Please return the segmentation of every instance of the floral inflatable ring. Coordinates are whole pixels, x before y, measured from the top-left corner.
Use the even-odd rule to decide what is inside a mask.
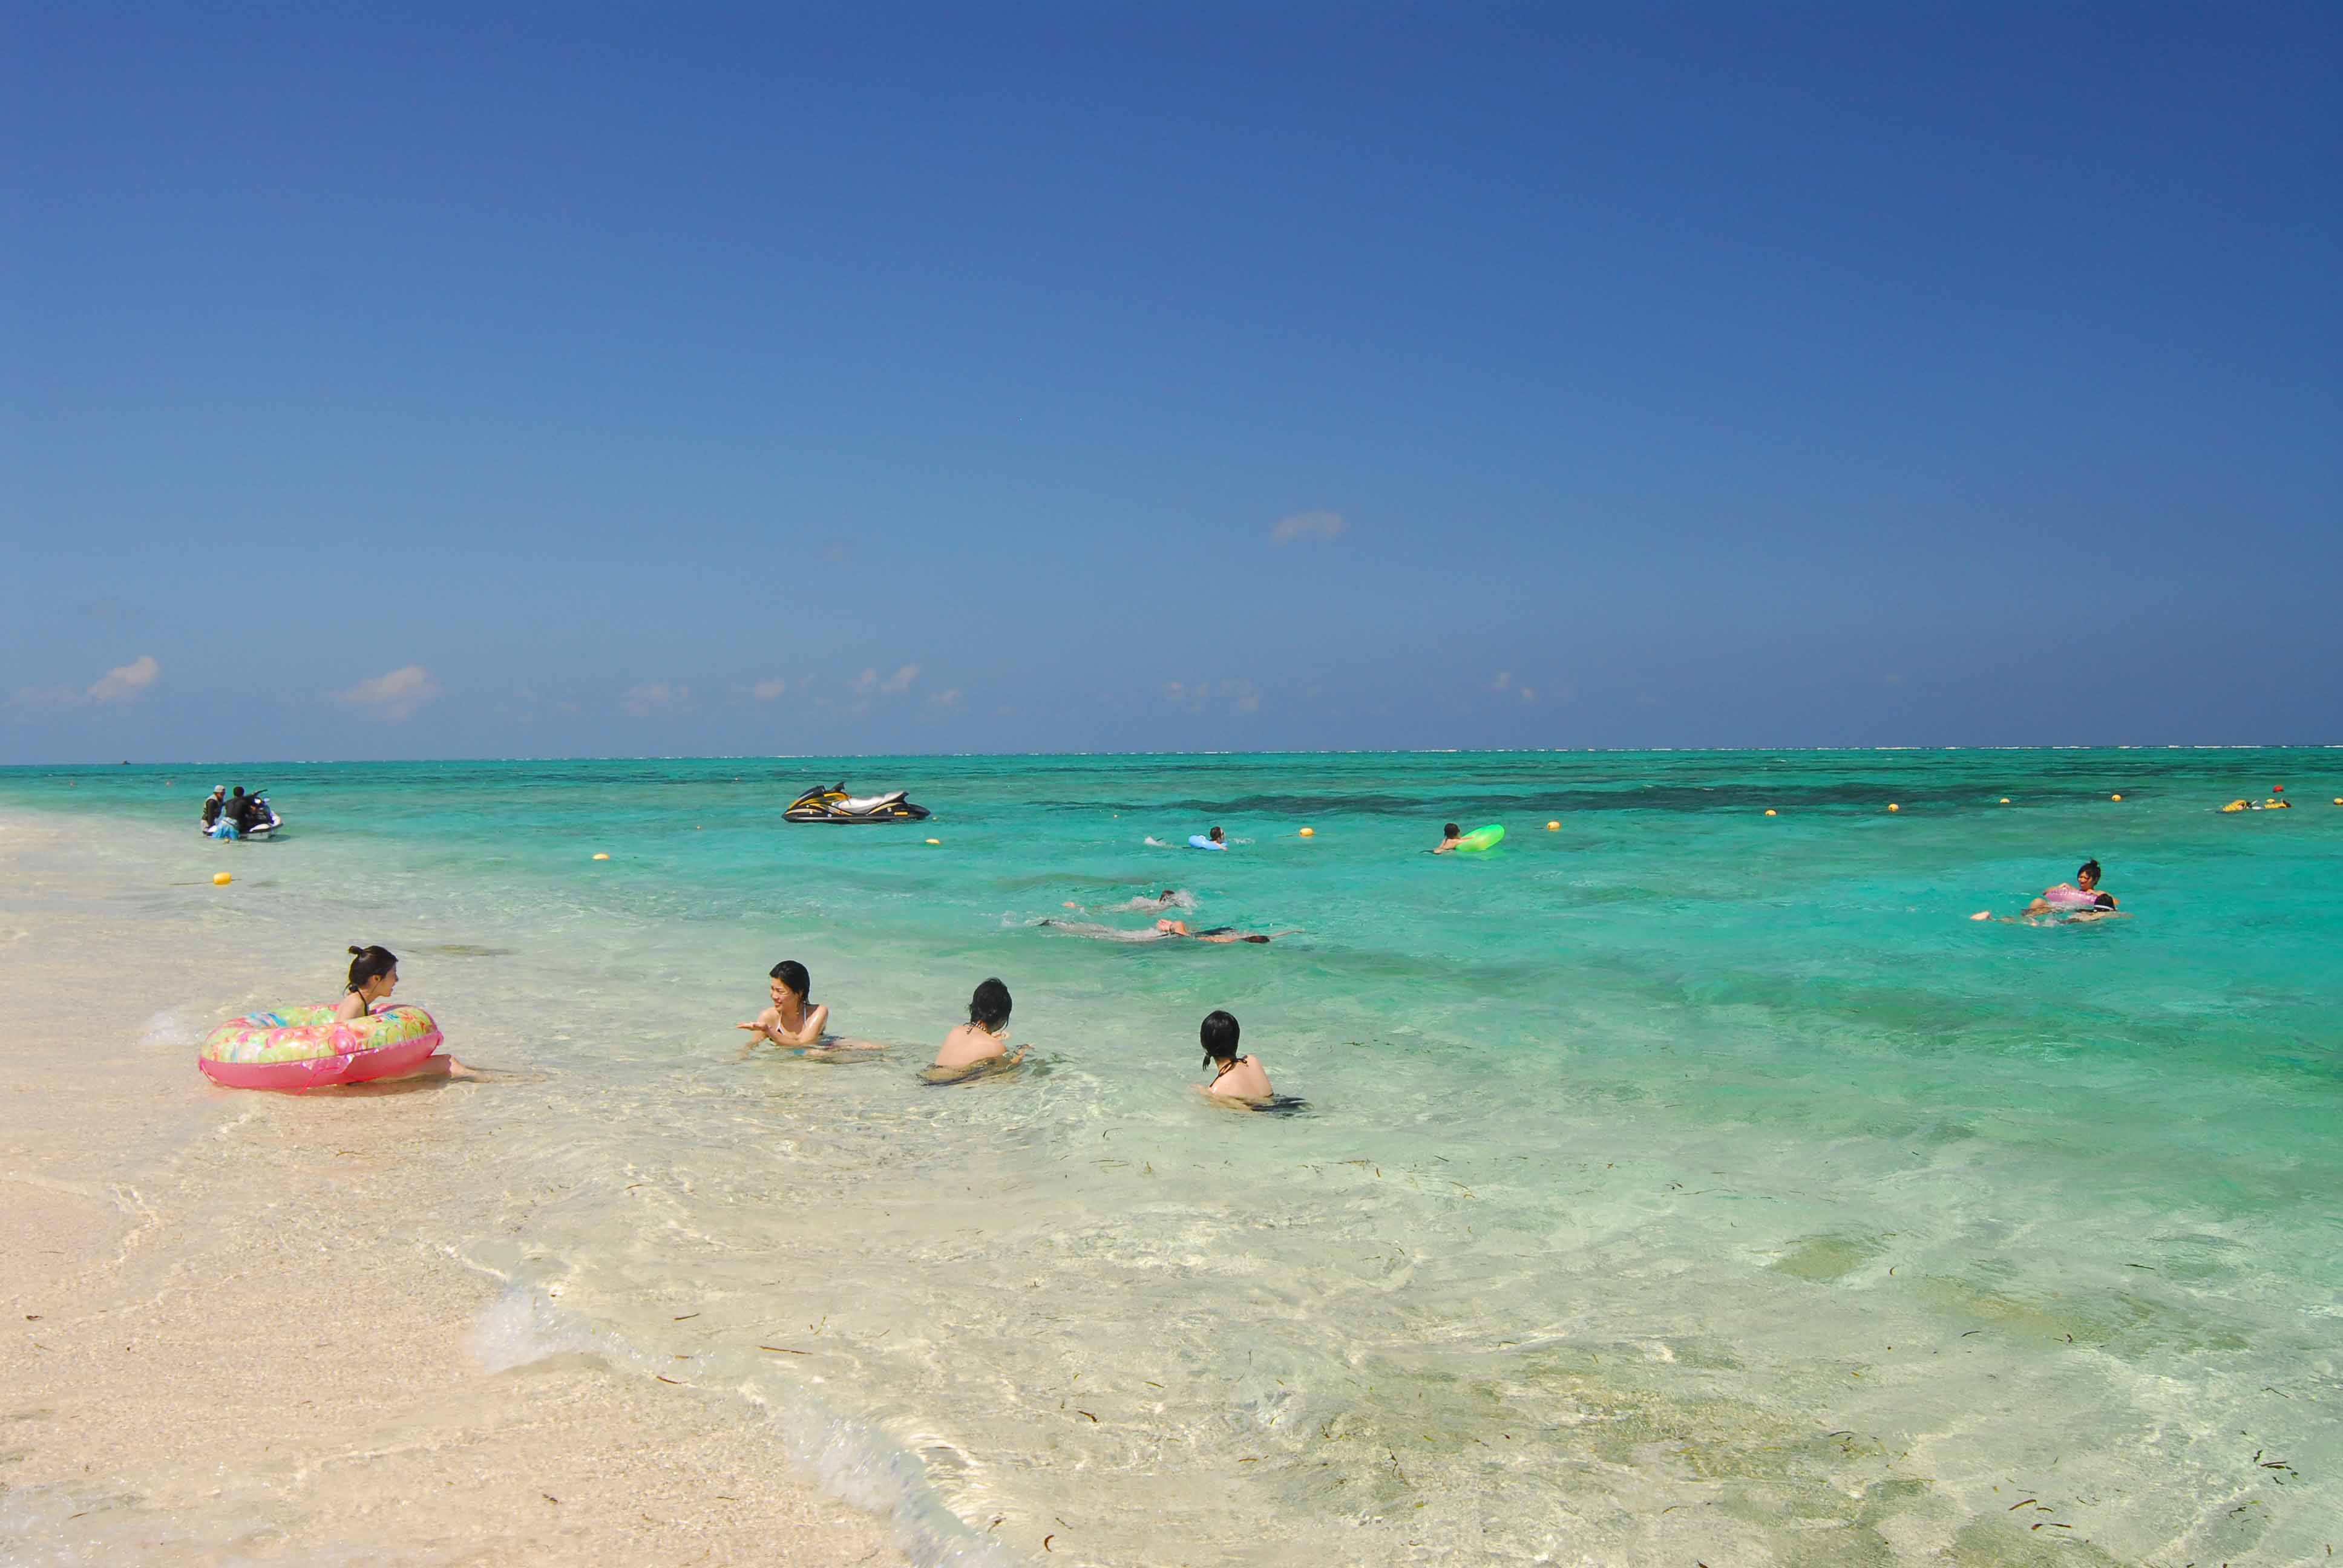
[[[320,1005],[240,1017],[218,1027],[206,1037],[199,1051],[198,1067],[214,1083],[238,1089],[296,1090],[366,1081],[409,1071],[438,1049],[444,1038],[429,1014],[418,1007],[391,1004],[349,1023],[336,1021],[334,1007]]]

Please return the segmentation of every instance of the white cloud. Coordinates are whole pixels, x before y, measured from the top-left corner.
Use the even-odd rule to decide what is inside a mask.
[[[1191,713],[1202,714],[1216,697],[1233,712],[1250,714],[1258,711],[1261,699],[1258,690],[1249,678],[1234,678],[1220,680],[1217,685],[1204,680],[1191,684],[1179,681],[1166,681],[1161,689],[1164,702]]]
[[[930,694],[927,699],[930,706],[940,710],[950,710],[958,709],[961,705],[962,694],[960,689],[953,688]]]
[[[1282,546],[1302,540],[1332,541],[1345,531],[1346,522],[1340,513],[1325,509],[1314,509],[1289,515],[1279,519],[1272,527],[1270,536],[1272,543]]]
[[[690,688],[664,682],[638,684],[621,695],[619,704],[620,710],[629,717],[650,718],[672,711],[688,704],[690,698]]]
[[[855,698],[866,699],[875,693],[882,695],[900,695],[907,691],[919,677],[921,667],[914,663],[901,666],[890,674],[882,676],[874,668],[867,668],[849,684]]]
[[[110,702],[131,698],[153,683],[159,674],[160,665],[152,655],[143,655],[130,663],[113,668],[87,689],[86,695],[90,699],[100,702]]]
[[[1501,671],[1495,677],[1492,686],[1492,690],[1503,691],[1511,686],[1512,677],[1510,671]]]
[[[786,691],[787,684],[784,679],[777,678],[757,683],[752,689],[752,695],[759,702],[769,702],[777,699]]]
[[[405,719],[420,705],[437,695],[437,689],[427,670],[420,665],[410,665],[363,681],[337,696],[339,701],[380,707],[388,719]]]

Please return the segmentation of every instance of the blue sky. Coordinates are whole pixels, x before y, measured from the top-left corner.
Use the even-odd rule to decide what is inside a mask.
[[[0,520],[6,535],[0,760],[792,751],[2343,740],[2342,11],[2287,7],[1155,7],[1061,5],[786,15],[769,8],[402,10],[58,8],[16,15],[0,75]]]

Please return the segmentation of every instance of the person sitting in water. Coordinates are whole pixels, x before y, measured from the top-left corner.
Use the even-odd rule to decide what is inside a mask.
[[[812,1058],[825,1059],[836,1051],[882,1049],[870,1041],[835,1039],[825,1034],[830,1010],[827,1006],[809,1003],[810,974],[803,964],[785,959],[770,970],[769,993],[772,1004],[755,1020],[735,1026],[752,1034],[740,1053],[744,1060],[761,1041]]]
[[[1183,938],[1211,943],[1242,942],[1266,944],[1272,940],[1272,935],[1248,931],[1239,931],[1231,927],[1212,928],[1202,930],[1191,930],[1185,921],[1163,918],[1155,923],[1155,930],[1161,937]]]
[[[333,1010],[337,1023],[353,1023],[368,1016],[378,1005],[387,1001],[398,982],[397,960],[388,950],[378,945],[351,946],[347,950],[352,956],[345,994]],[[435,1052],[404,1073],[368,1081],[390,1081],[401,1078],[448,1077],[454,1079],[477,1079],[482,1075],[452,1057]]]
[[[2112,911],[2118,906],[2113,895],[2097,890],[2102,870],[2095,858],[2079,866],[2073,885],[2061,884],[2046,889],[2026,907],[2023,919],[2049,914],[2073,914],[2077,912]]]
[[[1254,1057],[1237,1055],[1241,1030],[1237,1020],[1226,1010],[1216,1010],[1204,1017],[1199,1032],[1204,1057],[1202,1065],[1214,1072],[1211,1082],[1194,1087],[1214,1101],[1256,1103],[1269,1101],[1275,1094],[1264,1069]]]
[[[1458,824],[1452,822],[1443,825],[1443,841],[1431,851],[1434,855],[1457,849],[1462,837]]]
[[[1007,1050],[1006,1030],[1013,1004],[1008,989],[999,978],[990,978],[975,988],[969,1007],[969,1022],[954,1027],[946,1036],[932,1064],[922,1076],[933,1082],[950,1082],[988,1071],[1005,1070],[1021,1063],[1028,1048],[1021,1046],[1013,1055]]]
[[[205,801],[202,810],[202,828],[207,833],[213,830],[223,815],[225,805],[226,786],[216,786]]]

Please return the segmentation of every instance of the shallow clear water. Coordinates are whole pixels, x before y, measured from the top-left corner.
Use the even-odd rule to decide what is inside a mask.
[[[383,941],[460,1056],[549,1077],[466,1092],[512,1170],[497,1222],[446,1240],[516,1281],[512,1321],[603,1342],[792,1411],[799,1449],[839,1486],[905,1513],[931,1561],[1039,1554],[1103,1563],[2001,1561],[2190,1556],[2280,1563],[2318,1556],[2343,1511],[2336,1349],[2343,1290],[2343,751],[2028,751],[705,760],[0,771],[0,802],[103,821],[188,826],[210,782],[266,783],[288,829],[278,844],[156,840],[157,910],[226,867],[251,939],[282,946],[286,995],[195,999],[227,1009],[330,995],[344,942]],[[895,1047],[871,1062],[736,1060],[774,960],[805,961],[839,1030]],[[937,1090],[912,1076],[986,975],[1006,980],[1036,1062],[1013,1078]],[[1219,1111],[1194,1096],[1199,1019],[1232,1010],[1297,1115]],[[1266,947],[1098,941],[1039,925],[1047,917],[1136,930],[1153,917],[1113,906],[1169,888],[1193,894],[1192,921],[1292,933]],[[857,789],[909,785],[931,823],[843,830],[780,824],[796,789],[844,776]],[[2047,928],[1990,921],[2097,856],[2128,919]],[[1429,858],[1442,820],[1508,827],[1493,854]],[[2279,782],[2298,809],[2222,816],[2218,805]],[[1164,847],[1217,822],[1236,845],[1225,855]]]

